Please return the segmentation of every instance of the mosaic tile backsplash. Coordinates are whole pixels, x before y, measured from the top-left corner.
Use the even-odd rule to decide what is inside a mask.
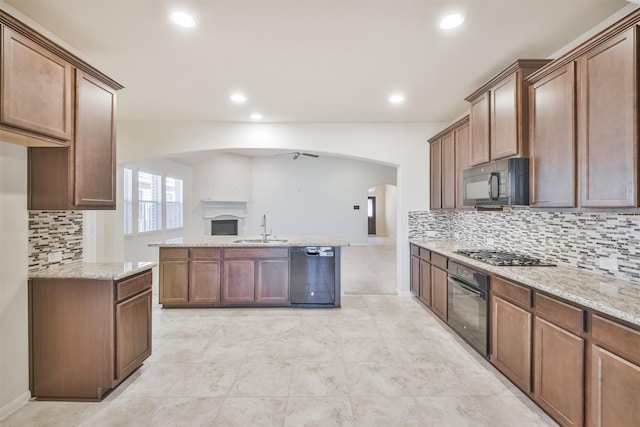
[[[595,212],[591,213],[545,212],[524,208],[505,208],[503,212],[473,211],[418,211],[409,213],[409,238],[453,239],[468,243],[469,247],[481,248],[490,247],[532,255],[562,265],[586,269],[603,275],[615,277],[640,284],[640,214],[608,213]]]
[[[83,213],[79,211],[29,211],[29,269],[32,270],[56,264],[65,264],[83,260]],[[49,254],[55,257],[49,262]],[[54,258],[59,255],[60,261]]]

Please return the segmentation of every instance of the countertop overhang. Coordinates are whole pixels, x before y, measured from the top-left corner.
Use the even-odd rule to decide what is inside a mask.
[[[80,262],[65,264],[54,265],[29,272],[29,279],[89,279],[112,280],[120,280],[151,269],[156,266],[155,262]]]
[[[447,257],[452,260],[469,265],[509,280],[523,284],[543,292],[592,309],[638,326],[640,326],[640,285],[628,281],[600,275],[576,268],[560,266],[552,267],[513,267],[493,266],[461,255],[453,252],[460,249],[485,249],[464,242],[447,240],[409,239],[410,243],[438,253]]]
[[[271,238],[286,241],[260,242],[249,243],[245,242],[235,242],[239,240],[260,240],[261,236],[195,236],[191,237],[180,237],[152,243],[147,245],[151,247],[181,247],[185,248],[194,247],[283,247],[306,246],[348,246],[351,244],[343,238],[335,236],[276,236]]]

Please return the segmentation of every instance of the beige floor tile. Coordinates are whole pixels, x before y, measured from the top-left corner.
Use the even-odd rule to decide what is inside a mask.
[[[288,396],[292,376],[293,364],[289,362],[272,362],[250,361],[243,364],[240,369],[228,396],[239,397],[284,397]]]
[[[284,426],[286,427],[297,427],[301,426],[310,427],[343,427],[354,426],[354,419],[349,398],[289,398]]]
[[[292,397],[306,397],[315,396],[326,397],[349,396],[349,390],[344,363],[337,362],[329,363],[307,362],[294,364],[292,379],[289,394]]]
[[[228,397],[225,400],[215,421],[215,426],[226,427],[270,427],[283,426],[285,419],[287,408],[287,398],[246,398]]]
[[[344,356],[344,360],[347,362],[391,362],[393,359],[384,339],[366,338],[343,338]]]

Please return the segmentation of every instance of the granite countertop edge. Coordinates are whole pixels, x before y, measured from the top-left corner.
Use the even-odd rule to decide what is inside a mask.
[[[410,243],[438,253],[458,262],[481,269],[500,277],[528,286],[532,288],[594,310],[640,327],[640,285],[625,280],[601,275],[581,269],[563,266],[547,267],[507,267],[493,266],[458,254],[453,251],[460,249],[487,249],[463,242],[448,240],[409,239]]]
[[[260,242],[236,242],[240,240],[260,240],[261,236],[194,236],[190,237],[186,236],[157,242],[148,243],[148,247],[171,247],[178,248],[201,247],[237,247],[241,248],[270,247],[316,246],[339,246],[341,247],[350,246],[350,243],[344,238],[337,236],[282,236],[272,237],[269,239],[286,240],[284,241],[270,241],[266,243]]]
[[[121,280],[139,273],[147,271],[156,266],[156,262],[86,262],[78,261],[66,264],[58,264],[29,271],[29,279],[55,279],[59,278],[68,279],[89,279],[112,280]]]

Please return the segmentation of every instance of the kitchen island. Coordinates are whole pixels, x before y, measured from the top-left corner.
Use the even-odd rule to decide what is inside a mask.
[[[165,307],[240,307],[340,307],[341,247],[350,245],[341,237],[311,236],[286,236],[278,238],[244,237],[240,236],[205,236],[203,237],[181,238],[148,244],[153,247],[159,247],[160,273],[159,281],[160,303]],[[311,252],[307,264],[308,278],[295,273],[301,261],[292,261],[292,254],[295,248],[316,248]],[[324,294],[332,296],[319,304],[313,303]],[[331,271],[320,266],[331,259]],[[308,303],[299,303],[298,298],[301,294]]]
[[[151,354],[151,303],[152,269],[156,263],[145,262],[96,263],[73,262],[65,265],[58,265],[31,271],[29,275],[29,343],[30,389],[32,396],[42,400],[100,400],[138,368]]]

